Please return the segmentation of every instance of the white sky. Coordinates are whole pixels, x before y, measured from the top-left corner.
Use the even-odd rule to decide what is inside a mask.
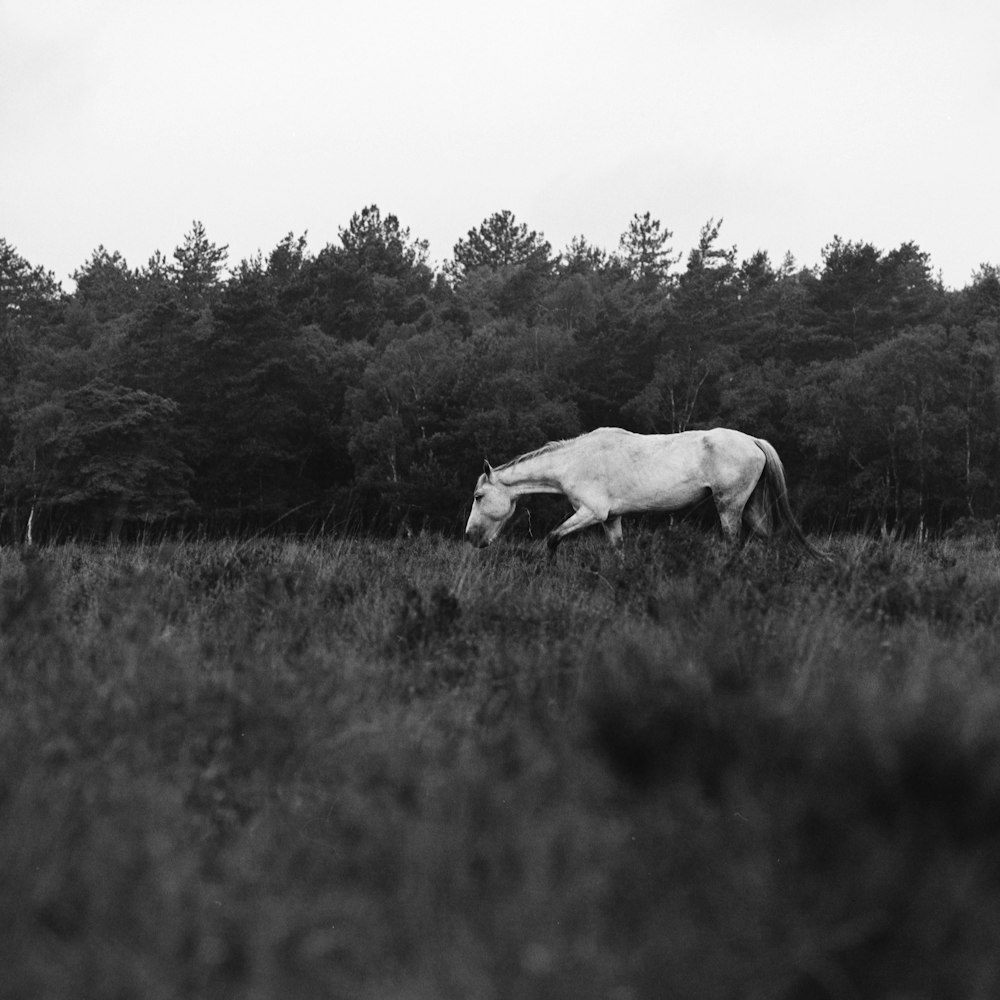
[[[197,218],[216,244],[229,244],[230,264],[306,230],[312,252],[335,240],[354,212],[373,202],[429,243],[432,263],[450,258],[454,243],[494,212],[507,208],[561,251],[576,233],[611,251],[634,213],[649,211],[674,233],[673,248],[687,254],[707,219],[723,217],[722,244],[737,246],[741,259],[762,248],[779,264],[786,250],[810,267],[835,234],[889,250],[910,239],[920,245],[948,286],[963,287],[979,263],[1000,264],[1000,8],[996,0],[680,0],[512,0],[484,3],[473,0],[158,0],[0,0],[0,235],[63,282],[101,244],[140,267],[157,249],[169,256]]]

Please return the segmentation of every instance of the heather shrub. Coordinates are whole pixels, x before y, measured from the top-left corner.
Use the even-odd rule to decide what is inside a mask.
[[[479,554],[444,538],[268,540],[109,548],[74,546],[0,552],[0,852],[4,996],[551,996],[555,997],[947,995],[999,987],[990,934],[1000,897],[992,855],[1000,821],[1000,694],[995,547],[968,538],[923,545],[848,537],[832,540],[834,562],[820,565],[779,544],[733,551],[685,526],[635,530],[619,563],[596,533],[563,546],[553,563],[538,542],[513,539]]]

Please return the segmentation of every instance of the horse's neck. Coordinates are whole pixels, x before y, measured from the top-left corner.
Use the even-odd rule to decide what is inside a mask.
[[[519,496],[534,493],[564,493],[561,457],[558,452],[545,454],[514,463],[509,466],[496,471],[500,482]]]

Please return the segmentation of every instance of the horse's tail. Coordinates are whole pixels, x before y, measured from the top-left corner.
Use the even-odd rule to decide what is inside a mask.
[[[780,521],[791,530],[792,534],[803,549],[816,558],[827,560],[831,558],[829,554],[817,548],[806,537],[792,511],[789,501],[787,484],[783,464],[773,446],[767,440],[755,438],[755,442],[764,454],[766,485],[773,496]]]

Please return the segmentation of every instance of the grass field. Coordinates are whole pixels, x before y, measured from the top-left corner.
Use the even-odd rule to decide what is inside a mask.
[[[680,529],[633,534],[620,567],[595,536],[569,541],[551,564],[539,546],[509,541],[477,554],[448,539],[220,542],[101,549],[74,545],[0,553],[0,994],[8,998],[639,998],[1000,997],[1000,552],[992,541],[916,544],[837,538],[832,566],[754,545],[732,557],[711,537]]]

